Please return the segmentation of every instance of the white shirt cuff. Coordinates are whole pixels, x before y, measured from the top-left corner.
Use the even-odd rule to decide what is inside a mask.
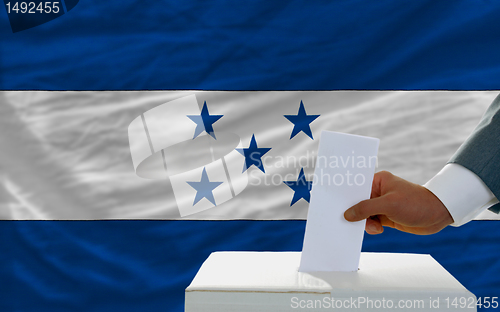
[[[468,222],[485,210],[498,202],[496,198],[490,190],[478,176],[471,171],[460,165],[451,163],[446,165],[443,169],[423,186],[429,190],[438,197],[448,210],[454,221],[453,226],[459,226]]]

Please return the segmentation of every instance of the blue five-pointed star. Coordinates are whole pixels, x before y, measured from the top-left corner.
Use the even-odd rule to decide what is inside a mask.
[[[210,201],[214,205],[216,205],[214,197],[212,191],[221,184],[224,182],[213,182],[209,181],[205,167],[202,173],[201,181],[197,182],[186,182],[197,191],[194,201],[193,206],[197,203],[202,199],[205,198]]]
[[[284,115],[284,117],[294,124],[294,127],[291,134],[290,139],[297,135],[298,133],[302,131],[312,139],[313,137],[309,124],[321,115],[307,115],[302,101],[301,101],[298,113],[297,115]]]
[[[235,149],[245,157],[245,164],[242,172],[245,172],[250,166],[254,165],[258,168],[265,173],[263,163],[261,157],[268,152],[272,148],[260,148],[258,147],[255,139],[255,135],[253,135],[250,144],[249,148],[241,148]]]
[[[194,135],[193,139],[197,137],[201,132],[205,131],[215,139],[216,139],[215,134],[213,128],[213,124],[220,119],[224,115],[210,115],[207,107],[206,100],[202,109],[201,115],[187,115],[187,117],[197,124]]]
[[[284,181],[284,183],[288,186],[293,190],[294,190],[294,195],[291,202],[290,207],[294,204],[299,200],[303,198],[304,199],[308,202],[310,201],[310,192],[312,188],[312,181],[307,181],[305,178],[304,172],[303,168],[302,168],[299,174],[297,181]]]

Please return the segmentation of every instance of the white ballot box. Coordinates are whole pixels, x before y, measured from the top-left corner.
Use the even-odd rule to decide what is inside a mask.
[[[214,252],[206,260],[185,292],[185,312],[244,312],[257,311],[261,312],[300,311],[388,311],[392,310],[407,311],[454,311],[459,310],[476,311],[476,298],[436,261],[429,255],[393,253],[361,253],[359,270],[355,272],[298,272],[301,252]]]

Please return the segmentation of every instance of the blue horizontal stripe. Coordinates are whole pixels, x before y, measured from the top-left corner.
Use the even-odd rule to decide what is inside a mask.
[[[1,221],[0,226],[0,262],[0,311],[35,311],[39,312],[80,311],[92,312],[105,311],[184,311],[184,291],[205,259],[213,251],[297,251],[301,250],[306,221]],[[365,235],[363,251],[424,253],[430,254],[465,286],[477,296],[498,296],[500,292],[500,232],[496,221],[476,221],[459,228],[447,228],[437,234],[429,236],[416,236],[389,229],[383,234],[378,236]]]
[[[497,89],[500,76],[499,39],[500,25],[498,21],[500,2],[453,1],[419,0],[402,2],[389,0],[375,1],[254,1],[229,5],[224,1],[107,1],[87,0],[81,2],[63,16],[36,27],[12,34],[6,14],[0,14],[0,89],[93,90],[179,89],[268,90],[386,89]]]

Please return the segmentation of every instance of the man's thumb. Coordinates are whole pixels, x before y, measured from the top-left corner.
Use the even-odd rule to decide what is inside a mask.
[[[387,207],[384,197],[379,197],[370,199],[362,201],[345,211],[344,216],[346,220],[351,222],[358,221],[366,219],[371,216],[374,216],[380,214],[385,214]]]

